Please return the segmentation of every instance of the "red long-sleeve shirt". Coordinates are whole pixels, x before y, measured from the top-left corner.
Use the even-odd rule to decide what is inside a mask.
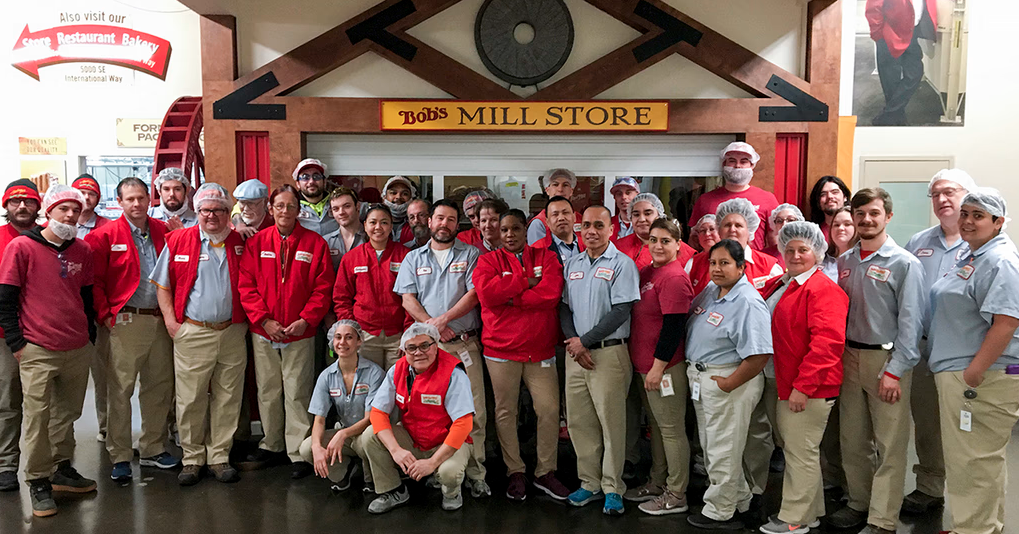
[[[916,14],[911,0],[867,0],[865,8],[865,16],[869,24],[871,38],[876,42],[883,39],[892,56],[896,58],[900,57],[911,44],[916,26]],[[937,9],[936,0],[925,0],[925,6],[934,28],[927,28],[932,32],[937,25]]]
[[[388,336],[401,332],[410,321],[402,305],[402,297],[393,290],[400,266],[410,249],[397,242],[390,240],[380,257],[369,242],[356,247],[343,256],[336,277],[333,293],[334,311],[338,319],[352,319],[357,321],[364,330],[376,336],[384,331]]]
[[[653,260],[651,254],[647,245],[642,242],[635,232],[625,237],[618,239],[615,243],[618,250],[632,259],[639,270],[651,264]],[[688,261],[698,252],[686,243],[679,241],[680,248],[677,256],[680,266],[685,266]]]

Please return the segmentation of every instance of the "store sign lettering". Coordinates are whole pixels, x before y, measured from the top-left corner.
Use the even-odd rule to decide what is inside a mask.
[[[168,41],[150,34],[123,27],[93,24],[67,25],[31,32],[27,24],[12,49],[12,65],[39,81],[39,68],[56,64],[81,62],[114,64],[146,73],[163,80],[166,75],[171,48]]]
[[[447,131],[474,131],[481,130],[504,131],[668,131],[668,102],[589,101],[585,102],[477,102],[455,101],[382,101],[381,106],[382,130]]]

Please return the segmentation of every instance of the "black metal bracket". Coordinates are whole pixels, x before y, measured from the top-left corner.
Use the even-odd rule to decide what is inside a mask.
[[[251,104],[250,102],[280,85],[274,73],[271,71],[216,101],[213,106],[213,118],[223,120],[239,119],[246,120],[286,120],[286,106],[282,104]]]
[[[633,54],[639,64],[680,42],[685,41],[694,47],[698,45],[703,33],[645,0],[641,0],[635,7],[634,14],[644,19],[663,30],[662,34],[634,48]]]
[[[759,111],[759,122],[827,122],[829,115],[829,106],[807,93],[794,86],[776,75],[772,75],[767,85],[768,89],[793,104],[793,106],[762,106]]]
[[[386,29],[393,24],[416,12],[416,7],[412,0],[402,0],[367,19],[350,28],[346,32],[351,44],[356,44],[366,39],[370,40],[399,56],[408,62],[413,61],[417,51],[417,47],[397,37]]]

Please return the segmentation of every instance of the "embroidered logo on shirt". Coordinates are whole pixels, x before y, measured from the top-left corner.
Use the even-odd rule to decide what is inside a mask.
[[[579,223],[575,223],[573,229],[574,227],[574,232],[580,232],[582,228],[582,225]]]
[[[275,252],[271,251],[261,251],[260,254],[260,258],[265,258],[274,259],[277,257]]]
[[[930,257],[934,255],[934,250],[930,248],[917,249],[915,256],[919,258],[926,257]]]
[[[598,279],[602,279],[607,281],[611,281],[614,275],[614,270],[607,268],[603,267],[599,267],[596,271],[594,277]]]
[[[360,383],[355,385],[354,390],[354,394],[357,395],[367,394],[369,391],[369,385],[364,383]]]
[[[111,252],[123,252],[128,250],[128,248],[126,244],[113,244],[111,247]]]
[[[354,269],[354,273],[356,274],[363,273],[367,273],[368,271],[368,267],[366,266],[355,266]]]
[[[417,268],[416,273],[419,276],[432,274],[432,268],[430,267],[424,266],[426,267],[421,267]]]
[[[753,284],[756,289],[760,289],[764,287],[766,283],[770,278],[769,274],[764,276],[753,278]]]
[[[839,277],[840,279],[849,277],[851,273],[851,269],[845,269],[840,272],[840,276]]]
[[[295,255],[295,260],[307,263],[312,263],[313,255],[311,252],[305,251],[297,251]]]
[[[237,255],[242,255],[244,250],[244,247],[240,245],[236,245],[234,248],[236,256]]]
[[[401,266],[401,263],[397,262],[391,262],[389,268],[391,272],[398,272]]]
[[[533,269],[533,276],[539,279],[542,275],[542,266],[535,266]]]
[[[569,272],[569,280],[579,280],[584,278],[584,272],[582,271],[577,271],[573,272]]]
[[[329,252],[331,256],[339,256],[340,254],[340,250],[338,249],[329,249]]]
[[[174,256],[174,261],[177,262],[189,262],[189,255],[181,255],[179,254]]]
[[[643,286],[640,291],[643,293],[651,290],[655,287],[653,282],[649,282]]]
[[[199,261],[208,261],[210,258],[208,254],[203,253],[199,255]]]
[[[957,270],[957,275],[964,280],[968,280],[972,275],[975,270],[972,265],[966,265]]]
[[[866,272],[866,276],[875,280],[883,282],[887,282],[890,276],[890,270],[879,267],[876,265],[872,265],[868,267]]]
[[[449,271],[451,273],[465,273],[467,268],[467,262],[455,262],[450,264]]]
[[[724,318],[723,315],[716,312],[713,312],[708,315],[707,322],[714,326],[718,327]]]
[[[329,389],[329,396],[332,397],[342,397],[343,395],[343,390],[341,389]]]
[[[693,311],[694,314],[698,315],[703,314],[706,310],[700,306],[697,306]]]
[[[421,394],[421,403],[426,405],[442,406],[442,399],[441,395],[435,395]]]

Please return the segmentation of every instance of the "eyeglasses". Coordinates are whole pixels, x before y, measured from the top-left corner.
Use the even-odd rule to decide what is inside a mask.
[[[230,211],[224,208],[220,208],[212,209],[203,208],[198,210],[198,213],[203,216],[207,217],[225,215]]]
[[[424,353],[428,351],[436,343],[432,342],[425,342],[419,345],[406,345],[404,349],[405,352],[410,354],[417,353]]]
[[[928,198],[938,198],[942,196],[949,197],[953,197],[960,193],[960,192],[964,190],[957,188],[948,188],[937,191],[933,191],[928,194]]]
[[[274,210],[284,212],[282,211],[289,212],[295,212],[299,210],[299,206],[292,204],[275,204],[272,206]]]
[[[320,173],[316,173],[312,174],[302,174],[298,176],[298,182],[315,181],[320,181],[324,180],[324,175]]]

